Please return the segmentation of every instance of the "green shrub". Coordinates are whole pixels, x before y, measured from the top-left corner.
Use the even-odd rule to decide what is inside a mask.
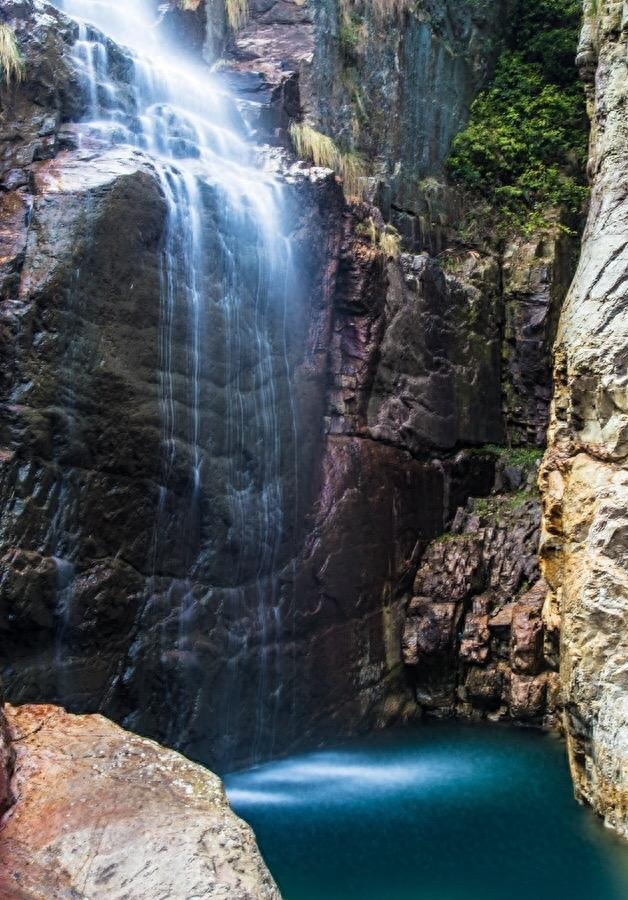
[[[584,176],[588,133],[584,97],[574,62],[579,30],[581,9],[579,0],[520,0],[512,46],[499,58],[491,85],[474,101],[468,126],[454,139],[448,165],[450,175],[469,189],[480,202],[488,202],[497,215],[501,230],[538,228],[551,208],[564,206],[574,213],[580,210],[588,194]]]

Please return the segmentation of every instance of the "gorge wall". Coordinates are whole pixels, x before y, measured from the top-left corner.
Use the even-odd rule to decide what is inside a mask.
[[[247,411],[235,445],[229,419],[230,360],[224,297],[236,235],[222,217],[219,184],[204,183],[200,200],[203,245],[212,264],[202,271],[202,295],[208,299],[198,371],[198,443],[190,440],[189,324],[184,307],[175,306],[170,324],[177,463],[163,482],[161,281],[168,204],[153,160],[140,150],[96,144],[81,124],[90,101],[74,53],[78,27],[41,0],[6,0],[0,18],[14,30],[24,59],[24,82],[1,87],[1,284],[0,661],[10,701],[50,701],[80,712],[97,711],[222,769],[318,740],[394,722],[423,710],[548,722],[556,710],[556,622],[541,622],[539,575],[535,560],[539,502],[533,491],[535,454],[514,465],[496,447],[543,447],[551,392],[551,352],[559,311],[573,271],[578,241],[559,226],[496,246],[464,240],[457,230],[463,200],[445,178],[445,160],[454,131],[463,125],[505,39],[510,3],[422,3],[414,10],[365,5],[360,23],[336,3],[252,3],[250,21],[229,30],[222,5],[169,7],[162,22],[188,47],[227,58],[219,76],[238,94],[240,113],[277,171],[286,213],[276,239],[290,239],[299,275],[268,302],[269,368],[261,372],[254,345],[261,247],[250,232],[237,248],[243,402]],[[241,494],[264,497],[267,458],[256,419],[270,381],[275,391],[276,484],[282,486],[283,518],[260,571],[267,530],[253,505],[236,521],[230,501],[233,471],[247,475]],[[366,201],[346,200],[331,171],[296,162],[288,151],[290,123],[304,121],[333,138],[346,167],[355,157],[365,158]],[[121,93],[129,87],[129,54],[109,42],[108,66]],[[436,585],[433,570],[443,567],[467,572],[460,584]],[[200,485],[190,478],[196,443],[203,448]],[[495,492],[487,507],[476,501]]]
[[[548,449],[542,472],[544,519],[542,550],[543,569],[550,587],[546,616],[562,620],[561,678],[565,697],[567,738],[572,772],[578,796],[587,801],[617,830],[628,835],[628,701],[626,671],[628,610],[626,576],[626,452],[626,351],[628,340],[626,309],[628,201],[628,127],[625,114],[626,56],[628,49],[628,23],[625,4],[587,2],[578,62],[586,84],[592,125],[589,171],[593,182],[591,204],[578,270],[562,314],[556,347],[555,386]]]

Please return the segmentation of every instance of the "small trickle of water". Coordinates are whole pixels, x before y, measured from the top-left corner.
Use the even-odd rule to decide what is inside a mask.
[[[68,653],[67,642],[71,627],[72,613],[72,604],[74,593],[74,581],[76,573],[75,565],[69,560],[53,555],[52,560],[54,564],[56,575],[56,613],[57,620],[54,663],[57,680],[57,691],[59,698],[68,697],[72,686],[68,681],[67,671]]]

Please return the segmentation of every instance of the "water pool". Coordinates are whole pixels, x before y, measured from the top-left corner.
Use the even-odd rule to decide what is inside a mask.
[[[224,781],[234,810],[254,827],[261,850],[286,900],[617,900],[628,899],[628,847],[606,830],[592,813],[574,802],[563,745],[552,736],[506,727],[440,723],[384,733],[337,748],[297,756],[227,776]]]

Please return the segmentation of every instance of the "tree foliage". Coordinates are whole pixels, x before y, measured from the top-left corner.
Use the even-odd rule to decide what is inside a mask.
[[[538,226],[549,208],[562,205],[575,212],[580,209],[587,195],[584,173],[588,132],[583,92],[574,63],[580,23],[581,7],[579,0],[520,0],[511,45],[498,60],[492,83],[473,103],[469,124],[454,140],[448,164],[450,175],[498,211],[501,226],[526,229]]]

